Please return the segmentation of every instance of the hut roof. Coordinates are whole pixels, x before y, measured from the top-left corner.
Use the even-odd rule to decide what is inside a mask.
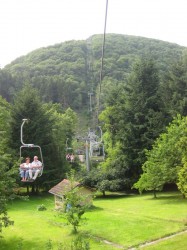
[[[78,182],[73,182],[72,184],[69,180],[65,179],[59,183],[49,190],[49,194],[50,193],[54,195],[58,195],[57,196],[61,197],[67,192],[76,187],[82,185]]]

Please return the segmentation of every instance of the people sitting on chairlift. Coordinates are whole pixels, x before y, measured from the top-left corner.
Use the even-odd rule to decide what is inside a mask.
[[[69,161],[71,161],[71,155],[68,153],[66,156],[66,160]]]
[[[22,179],[20,180],[22,181],[26,181],[28,180],[29,172],[29,171],[31,167],[30,158],[28,157],[25,159],[25,163],[20,164],[20,174]]]
[[[75,158],[74,154],[69,154],[69,152],[66,156],[66,160],[72,163],[72,161],[73,163]]]
[[[42,163],[39,161],[37,156],[34,156],[34,160],[31,164],[31,166],[29,170],[29,174],[30,180],[31,181],[37,180],[36,179],[38,175],[41,171],[42,167]]]
[[[73,162],[74,162],[75,157],[74,154],[71,154],[70,157],[70,161]]]

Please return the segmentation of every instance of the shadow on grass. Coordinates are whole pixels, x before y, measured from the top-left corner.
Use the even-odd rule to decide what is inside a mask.
[[[157,201],[156,200],[160,201],[164,204],[174,204],[183,203],[183,204],[187,203],[187,199],[183,198],[182,194],[178,193],[170,194],[172,193],[158,193],[156,198],[152,197],[150,197],[146,200],[153,200]]]
[[[0,239],[0,249],[3,250],[18,250],[31,249],[32,246],[32,250],[36,250],[41,249],[37,242],[26,241],[23,239],[19,237],[15,237],[15,236],[11,238],[10,237],[7,241],[5,238]]]
[[[91,208],[90,206],[86,212],[98,211],[105,210],[103,208],[92,205]]]
[[[98,200],[103,199],[103,200],[118,199],[131,198],[137,196],[137,193],[128,193],[121,192],[117,193],[113,193],[104,195],[106,196],[100,195],[96,195],[96,199],[95,197],[96,201],[98,198]]]

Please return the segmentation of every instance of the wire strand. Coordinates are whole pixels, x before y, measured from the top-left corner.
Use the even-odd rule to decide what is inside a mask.
[[[98,101],[98,107],[97,120],[97,122],[99,118],[100,106],[101,92],[101,88],[103,77],[103,70],[104,60],[105,48],[106,32],[107,21],[108,7],[108,0],[106,0],[105,18],[104,27],[103,39],[102,46],[101,64],[100,73],[99,82],[99,86]]]

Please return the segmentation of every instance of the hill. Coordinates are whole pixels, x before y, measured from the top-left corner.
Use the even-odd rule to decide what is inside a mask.
[[[94,105],[94,97],[97,91],[97,87],[99,82],[101,52],[102,46],[102,35],[94,35],[84,41],[70,41],[43,48],[40,48],[30,53],[15,60],[10,64],[6,66],[4,70],[1,70],[1,74],[9,74],[7,84],[3,84],[0,76],[0,93],[2,93],[1,89],[6,85],[7,96],[11,96],[16,91],[20,89],[24,83],[29,81],[32,85],[38,89],[44,102],[50,101],[60,103],[65,108],[69,106],[79,112],[83,110],[87,110],[89,106],[89,99],[88,92],[93,94],[91,106]],[[108,80],[116,84],[125,82],[132,65],[138,57],[147,56],[153,57],[157,64],[160,72],[160,77],[169,68],[172,62],[177,60],[182,54],[185,48],[178,45],[158,40],[139,37],[115,34],[107,34],[106,39],[103,76],[103,81]],[[10,74],[14,80],[10,81]],[[3,77],[4,81],[7,77]]]

